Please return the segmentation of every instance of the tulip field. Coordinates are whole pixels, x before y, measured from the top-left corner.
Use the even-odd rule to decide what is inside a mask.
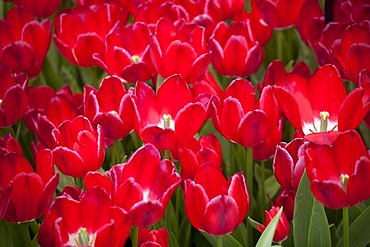
[[[37,0],[0,0],[0,247],[94,246],[99,247],[211,247],[276,246],[293,247],[367,247],[370,243],[370,0]]]

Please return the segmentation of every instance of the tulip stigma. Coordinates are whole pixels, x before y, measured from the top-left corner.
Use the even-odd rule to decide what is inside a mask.
[[[140,59],[141,58],[137,55],[133,55],[131,58],[132,62],[135,64],[139,63]]]
[[[320,124],[320,132],[326,132],[328,127],[328,124],[329,112],[325,111],[324,111],[320,112],[321,121]]]
[[[347,183],[349,179],[349,175],[347,174],[342,174],[341,173],[340,178],[342,185],[343,188],[346,192]]]
[[[170,128],[170,124],[172,119],[171,117],[172,116],[168,114],[164,114],[163,117],[164,121],[163,126],[165,128]]]

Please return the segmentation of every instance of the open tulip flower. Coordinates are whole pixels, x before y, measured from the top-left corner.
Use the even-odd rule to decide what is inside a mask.
[[[366,93],[362,88],[357,88],[347,95],[342,79],[339,74],[338,70],[332,65],[326,65],[314,71],[316,72],[308,79],[296,74],[289,74],[285,81],[278,82],[274,88],[274,94],[278,100],[279,104],[286,116],[301,135],[306,139],[313,142],[330,144],[337,136],[341,132],[348,130],[355,129],[361,122],[365,116],[370,106],[370,103],[367,99]]]
[[[125,26],[121,25],[116,26],[106,37],[105,44],[105,52],[101,54],[95,53],[93,57],[97,64],[109,74],[119,76],[129,82],[146,81],[152,77],[155,72],[151,61],[149,45],[150,39],[150,32],[148,26],[141,22],[135,22],[134,24]]]
[[[102,5],[82,6],[78,6],[72,9],[66,10],[55,16],[55,31],[54,40],[56,45],[65,58],[70,62],[74,64],[86,67],[97,65],[93,57],[94,54],[103,54],[105,50],[105,37],[119,21],[125,22],[127,17],[121,13],[120,8],[114,5],[104,4]],[[69,28],[69,27],[73,27],[73,31]]]
[[[85,176],[87,172],[98,170],[103,163],[105,154],[104,139],[100,126],[95,129],[87,118],[83,116],[79,116],[71,121],[67,120],[60,125],[59,128],[53,130],[53,135],[55,139],[55,147],[53,150],[54,162],[59,169],[63,174],[81,178]]]
[[[85,178],[84,182],[87,190],[96,186],[104,188],[111,197],[116,205],[126,210],[131,217],[132,224],[139,227],[153,225],[162,218],[167,205],[171,196],[180,183],[181,179],[179,174],[175,172],[175,167],[172,161],[168,160],[161,160],[159,151],[152,144],[147,144],[137,150],[126,163],[116,165],[104,175],[97,172],[88,173]]]
[[[194,179],[195,180],[187,179],[184,182],[185,211],[190,221],[195,228],[213,235],[223,235],[234,231],[236,228],[245,218],[249,208],[249,196],[247,187],[245,182],[244,175],[240,172],[235,174],[227,181],[221,171],[213,165],[205,164],[198,169]]]
[[[4,216],[7,221],[12,222],[28,222],[43,216],[46,212],[53,198],[59,179],[59,174],[54,172],[52,151],[48,150],[43,150],[38,153],[36,160],[36,173],[32,166],[26,158],[21,154],[8,150],[7,154],[0,156],[0,220]]]
[[[38,238],[40,246],[91,246],[102,247],[107,245],[116,247],[123,246],[130,232],[130,218],[124,210],[115,206],[104,190],[100,188],[96,188],[83,192],[74,187],[66,187],[62,193],[56,198],[45,217],[43,222],[40,227]]]
[[[163,83],[158,90],[157,95],[150,86],[142,82],[137,82],[134,95],[137,114],[137,122],[136,131],[145,143],[151,143],[161,150],[176,148],[178,144],[189,140],[198,132],[204,121],[207,113],[205,107],[199,102],[194,102],[190,90],[188,86],[181,76],[177,74],[169,77]],[[193,121],[187,121],[190,117]]]
[[[41,22],[36,21],[31,13],[27,12],[24,8],[13,7],[7,14],[5,20],[0,19],[0,32],[2,36],[0,40],[0,60],[7,64],[11,71],[16,74],[25,73],[30,77],[34,77],[38,75],[42,68],[44,58],[49,48],[51,40],[51,20],[44,20]]]
[[[370,181],[367,179],[370,175],[370,157],[362,140],[358,133],[352,129],[339,135],[332,145],[321,145],[310,143],[306,151],[306,158],[305,158],[307,174],[311,183],[311,190],[317,199],[327,207],[335,209],[346,207],[354,206],[370,197]],[[320,168],[325,167],[325,169]]]

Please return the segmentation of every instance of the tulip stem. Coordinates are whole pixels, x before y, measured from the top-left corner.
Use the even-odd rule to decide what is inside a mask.
[[[224,236],[217,236],[216,239],[217,243],[216,241],[216,246],[218,247],[222,247],[223,246],[222,237]]]
[[[261,206],[262,212],[262,220],[264,223],[265,219],[265,216],[264,211],[266,202],[265,201],[266,194],[265,189],[265,161],[261,161],[261,186],[261,192],[262,208]]]
[[[132,245],[133,247],[137,247],[138,245],[138,241],[139,227],[132,226],[132,237],[131,235]]]
[[[251,197],[252,197],[253,193],[253,164],[252,149],[253,148],[249,147],[247,149],[247,165],[246,163],[247,169],[247,175],[246,173],[247,179],[247,183],[249,192]]]
[[[346,207],[342,209],[343,217],[343,245],[344,247],[348,247],[350,246],[349,229],[349,212],[348,207]]]

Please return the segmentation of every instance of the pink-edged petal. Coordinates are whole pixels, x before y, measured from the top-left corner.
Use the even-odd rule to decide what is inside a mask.
[[[116,205],[124,209],[128,212],[129,212],[134,205],[139,202],[143,200],[143,193],[142,189],[139,184],[136,183],[133,178],[129,178],[129,179],[119,186],[115,192],[115,194],[114,201]]]
[[[134,205],[129,212],[130,215],[132,220],[132,224],[135,226],[139,227],[152,225],[156,223],[163,217],[164,213],[164,209],[162,204],[158,201],[140,201],[140,202]]]
[[[87,191],[83,194],[80,202],[81,216],[80,215],[81,221],[81,226],[85,227],[91,231],[95,231],[101,227],[110,217],[110,208],[113,204],[109,197],[104,190],[98,187],[93,188]],[[90,217],[93,215],[99,215],[99,217]]]
[[[331,131],[327,132],[318,132],[305,135],[304,138],[306,140],[313,143],[323,145],[331,145],[337,138],[341,133],[342,132],[334,131]]]
[[[197,55],[193,47],[189,43],[183,42],[179,40],[174,40],[167,49],[161,61],[167,61],[163,67],[163,71],[158,71],[163,77],[167,77],[176,74],[180,74],[183,78],[187,78],[192,71],[192,67],[194,62],[197,57]]]
[[[238,128],[241,120],[243,116],[243,113],[242,106],[238,100],[230,97],[224,101],[224,107],[223,107],[220,119],[220,130],[223,135],[228,139],[235,142],[240,142],[239,128]]]
[[[249,112],[242,118],[238,127],[239,133],[240,142],[243,146],[248,147],[253,147],[258,145],[267,138],[271,131],[271,126],[269,120],[263,111],[259,110],[256,110]]]
[[[102,54],[104,50],[104,46],[103,42],[99,36],[95,33],[86,33],[78,35],[78,39],[75,48],[73,49],[73,53],[79,66],[88,67],[95,65],[95,63],[92,57],[94,53],[97,53]]]
[[[317,180],[312,180],[310,188],[316,199],[318,200],[327,207],[334,209],[337,209],[349,206],[349,202],[347,198],[347,196],[340,184],[334,182],[330,180],[319,181]]]
[[[19,222],[32,221],[40,216],[38,210],[39,204],[41,200],[43,189],[43,183],[41,179],[37,174],[33,173],[29,173],[27,174],[22,172],[15,177],[13,181],[13,188],[10,201],[5,215],[5,219],[10,222]]]
[[[237,99],[240,103],[242,107],[244,114],[252,110],[254,110],[255,106],[256,97],[255,96],[255,89],[251,83],[247,80],[240,78],[239,78],[232,81],[225,91],[224,94],[225,99],[230,96],[233,98]]]
[[[54,168],[53,155],[52,150],[47,149],[43,149],[38,152],[38,153],[36,157],[36,170],[37,174],[41,177],[45,185],[55,174]]]
[[[223,174],[219,169],[214,166],[210,164],[205,164],[199,168],[194,179],[195,182],[203,187],[208,198],[210,200],[215,197],[219,195],[227,195],[228,185],[226,180]]]
[[[367,157],[362,157],[356,162],[355,167],[354,175],[351,176],[348,181],[347,186],[347,193],[348,199],[350,206],[356,205],[361,202],[369,198],[370,196],[370,189],[368,177],[370,176],[370,159]]]
[[[185,207],[185,211],[187,216],[194,227],[200,230],[203,230],[203,217],[208,201],[208,197],[202,186],[187,178],[184,182],[184,189]]]
[[[219,195],[211,200],[207,205],[202,223],[205,231],[210,234],[215,235],[224,235],[230,233],[234,231],[238,225],[239,221],[239,211],[235,200],[231,197],[223,195]]]
[[[252,154],[254,159],[259,161],[266,160],[270,158],[274,155],[276,148],[277,144],[281,142],[283,133],[283,120],[280,120],[278,124],[272,131],[266,139],[260,144],[254,147],[253,146],[253,150]]]
[[[246,216],[249,208],[249,195],[244,175],[240,172],[239,172],[235,174],[229,179],[230,184],[229,186],[228,195],[232,197],[235,201],[238,208],[239,214],[239,218],[238,223],[242,222]]]
[[[0,127],[5,127],[15,123],[17,121],[23,116],[27,109],[28,101],[27,95],[26,94],[19,84],[15,86],[10,88],[5,94],[3,100],[2,98],[2,103],[0,106],[2,111],[3,111],[5,118],[3,122],[0,121]]]
[[[192,101],[192,96],[190,91],[186,83],[180,75],[173,75],[165,80],[158,90],[157,96],[161,114],[169,114],[174,119],[175,119],[179,111],[185,107],[189,103]]]
[[[354,164],[359,160],[361,156],[366,156],[367,152],[366,148],[362,140],[360,135],[355,131],[347,131],[339,135],[334,144],[333,147],[337,165],[340,169],[340,173],[350,175],[354,173],[355,166]]]
[[[312,111],[314,118],[320,118],[320,112],[325,111],[330,113],[329,120],[336,121],[338,117],[339,110],[343,101],[346,97],[346,91],[342,80],[337,69],[332,65],[325,65],[319,69],[314,73],[309,81],[309,99],[311,103]]]
[[[2,55],[2,60],[8,65],[11,70],[17,73],[20,73],[29,71],[34,67],[36,63],[36,59],[35,54],[31,46],[27,43],[23,41],[16,41],[3,48]]]
[[[53,150],[54,162],[55,164],[62,173],[66,175],[78,177],[83,177],[85,176],[87,172],[85,166],[83,165],[83,161],[80,156],[76,152],[69,149],[65,147],[58,147]]]
[[[116,113],[112,112],[106,112],[102,113],[99,113],[95,116],[94,121],[95,123],[100,125],[101,126],[104,137],[112,139],[120,139],[124,138],[127,133],[128,135],[127,130],[125,131],[123,122],[119,116]]]
[[[118,112],[122,97],[125,95],[126,91],[123,80],[118,77],[114,76],[109,76],[104,78],[100,85],[99,90],[97,94],[97,98],[100,106],[100,110],[104,112],[108,112],[114,110]]]
[[[52,201],[55,195],[55,192],[58,185],[59,179],[59,173],[55,172],[53,176],[54,177],[49,178],[51,179],[45,183],[44,184],[44,189],[42,193],[42,196],[40,200],[38,209],[39,215],[45,215],[45,214],[49,208]]]
[[[105,175],[98,172],[88,172],[84,178],[84,186],[86,190],[89,190],[95,187],[99,187],[103,189],[108,196],[112,195],[113,190],[113,186],[111,180]]]
[[[135,92],[136,99],[135,102],[138,112],[139,118],[140,116],[139,123],[140,127],[143,128],[149,124],[158,124],[160,121],[161,116],[159,114],[158,109],[159,109],[157,101],[157,97],[153,89],[148,85],[142,82],[138,82],[136,85]]]
[[[180,143],[181,142],[186,142],[198,132],[202,126],[205,120],[206,116],[206,111],[204,107],[201,103],[190,103],[180,110],[175,120],[175,129],[176,135]]]
[[[338,118],[338,130],[341,131],[356,129],[364,118],[368,111],[370,107],[370,102],[363,102],[363,98],[368,97],[364,95],[366,93],[360,88],[356,88],[345,98],[340,108]]]
[[[178,142],[176,134],[173,130],[168,128],[164,129],[160,128],[156,126],[149,126],[145,128],[144,128],[141,135],[142,139],[145,143],[150,143],[157,147],[158,149],[163,150],[174,148],[175,148]]]
[[[294,166],[293,160],[291,156],[285,148],[282,148],[279,144],[276,148],[276,152],[273,161],[273,170],[276,178],[279,183],[280,184],[284,187],[290,187],[291,183]]]

